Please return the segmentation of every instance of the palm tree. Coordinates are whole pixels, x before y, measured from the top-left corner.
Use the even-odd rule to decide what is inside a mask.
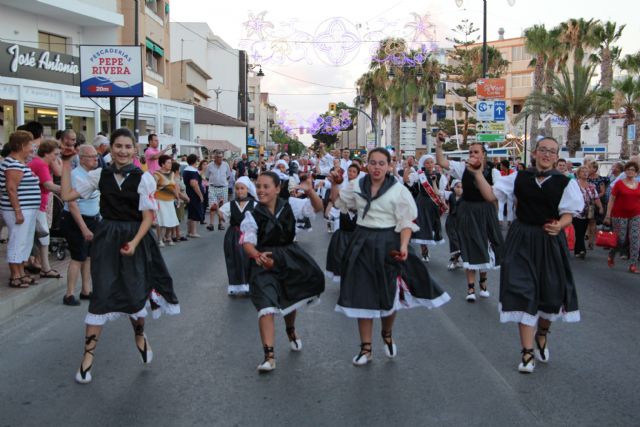
[[[613,65],[619,59],[620,53],[620,49],[613,44],[618,41],[626,25],[618,26],[615,22],[607,21],[606,23],[596,25],[593,34],[599,45],[599,50],[597,55],[592,55],[593,59],[600,63],[600,70],[601,76],[600,83],[600,87],[605,90],[611,90],[613,79]],[[609,117],[600,117],[598,138],[600,144],[607,144],[609,131]]]
[[[627,75],[637,74],[640,73],[640,51],[635,54],[628,54],[622,59],[618,61],[618,65],[622,70],[627,72]]]
[[[373,72],[367,71],[356,81],[356,85],[358,88],[358,93],[365,106],[371,106],[371,115],[377,129],[377,121],[378,107],[379,103],[377,89]]]
[[[611,104],[611,93],[598,87],[591,88],[591,81],[594,75],[595,65],[584,66],[576,62],[573,66],[573,75],[571,75],[566,67],[561,68],[560,76],[554,76],[553,83],[554,93],[550,95],[542,92],[534,92],[530,94],[525,102],[526,107],[538,107],[543,111],[548,112],[568,122],[569,126],[567,133],[567,146],[570,157],[575,157],[575,153],[581,147],[581,126],[587,119],[598,118],[603,114],[607,112]],[[517,122],[523,118],[522,113],[516,118]]]
[[[544,25],[535,25],[525,30],[525,46],[527,50],[533,57],[529,66],[535,67],[533,76],[534,84],[533,90],[541,92],[543,88],[545,77],[545,67],[549,41],[549,33]],[[531,133],[534,135],[538,134],[538,121],[540,113],[538,108],[533,109],[531,123]]]
[[[545,71],[545,92],[550,95],[554,93],[553,84],[553,79],[558,69],[565,65],[568,59],[568,51],[566,45],[559,40],[562,33],[562,28],[558,26],[548,32]],[[552,135],[551,117],[546,119],[544,127],[545,129],[545,135]]]
[[[640,110],[640,78],[635,78],[631,76],[626,76],[621,80],[616,81],[612,83],[616,91],[616,95],[614,104],[618,108],[624,109],[625,115],[625,119],[623,124],[622,143],[620,156],[623,160],[629,158],[629,142],[627,138],[627,130],[629,125],[633,124],[636,118],[636,112]],[[633,142],[632,154],[638,154],[639,150],[637,137]]]
[[[594,35],[595,28],[599,22],[598,20],[591,19],[587,21],[582,18],[577,19],[573,18],[565,22],[560,24],[562,31],[559,39],[573,52],[573,56],[574,62],[582,63],[585,54],[585,50],[593,47],[597,47],[597,44]]]

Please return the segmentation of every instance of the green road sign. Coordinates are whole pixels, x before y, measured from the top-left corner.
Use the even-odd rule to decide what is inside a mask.
[[[505,135],[503,134],[477,134],[476,137],[478,142],[489,143],[500,142],[504,142],[505,140]]]

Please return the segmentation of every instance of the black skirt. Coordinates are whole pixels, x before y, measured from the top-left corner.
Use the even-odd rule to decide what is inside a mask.
[[[238,226],[233,226],[228,228],[225,234],[223,245],[228,278],[228,291],[229,295],[249,292],[249,259],[245,253],[242,245],[239,241],[241,232]]]
[[[327,250],[326,263],[326,275],[335,283],[340,283],[341,269],[347,247],[352,237],[353,232],[339,229],[333,233],[330,243]]]
[[[489,202],[471,202],[462,200],[458,206],[457,217],[457,226],[462,260],[464,269],[479,270],[486,270],[500,268],[502,259],[503,239],[497,218],[497,211],[495,205]]]
[[[147,315],[147,307],[151,307],[154,319],[159,317],[161,313],[176,314],[180,313],[180,307],[173,289],[173,282],[154,237],[149,232],[145,235],[131,257],[120,255],[121,245],[132,240],[140,227],[140,222],[132,222],[104,220],[98,226],[91,247],[91,274],[93,286],[93,292],[85,322],[90,325],[102,325],[107,321],[126,315],[136,319]]]
[[[319,296],[324,290],[325,285],[323,272],[311,256],[301,249],[295,242],[284,246],[268,247],[260,247],[261,252],[272,252],[274,263],[273,268],[269,270],[257,265],[253,259],[250,263],[250,297],[260,316],[271,314],[279,314],[286,315],[299,308],[311,305],[319,301]]]
[[[458,232],[458,225],[457,216],[449,214],[446,219],[445,224],[445,228],[448,238],[450,251],[450,255],[455,255],[459,254],[460,250],[460,240]]]
[[[440,215],[439,208],[428,195],[420,192],[416,199],[416,203],[418,212],[418,216],[415,223],[420,227],[419,231],[413,233],[411,239],[412,243],[431,245],[441,244],[445,243],[442,234],[442,228],[440,220]]]
[[[398,250],[400,246],[400,235],[392,229],[374,229],[357,226],[343,259],[340,294],[335,310],[353,318],[373,318],[386,317],[400,309],[418,307],[434,308],[445,304],[450,298],[430,276],[427,268],[417,255],[409,247],[409,258],[403,262],[394,260],[389,253],[393,250]]]
[[[569,322],[576,322],[580,320],[576,289],[569,261],[569,252],[564,232],[556,236],[549,236],[541,226],[524,224],[515,220],[509,230],[506,241],[505,254],[500,276],[500,322],[514,321],[531,326],[535,326],[539,317],[553,321],[559,319]]]

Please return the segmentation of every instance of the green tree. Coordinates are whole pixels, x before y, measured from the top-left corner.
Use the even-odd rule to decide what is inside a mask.
[[[614,105],[618,108],[624,109],[625,115],[625,119],[623,124],[622,143],[620,157],[623,159],[629,159],[629,142],[627,138],[627,130],[629,125],[633,124],[637,116],[637,113],[640,109],[640,78],[630,76],[626,76],[622,79],[614,82],[613,85],[616,91],[615,96]],[[639,154],[638,140],[637,137],[633,142],[632,154]]]
[[[566,143],[570,157],[575,157],[575,153],[581,147],[581,126],[587,119],[598,118],[608,111],[611,105],[612,97],[611,92],[604,90],[599,87],[592,88],[591,83],[595,70],[595,65],[584,66],[579,63],[574,63],[572,76],[566,67],[561,68],[560,76],[554,76],[553,83],[554,93],[532,92],[525,101],[525,107],[532,108],[538,107],[541,111],[553,114],[569,123]],[[518,121],[525,117],[521,112],[515,120]]]
[[[535,25],[525,30],[525,46],[527,50],[533,57],[529,65],[534,67],[534,71],[533,78],[534,82],[533,91],[542,92],[545,78],[545,68],[550,41],[550,34],[544,25]],[[531,134],[535,135],[539,133],[538,128],[538,120],[540,112],[536,106],[531,117]]]
[[[573,18],[559,25],[561,29],[560,40],[564,43],[568,50],[572,52],[574,62],[582,65],[585,53],[585,49],[594,48],[598,48],[598,42],[595,36],[595,30],[600,21],[593,19],[586,20],[582,18]]]

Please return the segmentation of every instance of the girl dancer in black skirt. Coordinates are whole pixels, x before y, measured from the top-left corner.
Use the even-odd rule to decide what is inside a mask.
[[[257,202],[257,196],[255,186],[251,180],[246,176],[242,176],[234,183],[235,196],[234,200],[222,205],[220,211],[224,217],[224,221],[230,224],[224,238],[224,252],[229,283],[228,288],[228,295],[232,296],[241,295],[245,295],[249,293],[249,269],[250,265],[249,261],[240,242],[240,225],[245,216],[245,212],[252,212]]]
[[[348,213],[339,213],[339,229],[333,233],[330,243],[327,250],[326,265],[326,275],[335,283],[340,283],[341,267],[346,249],[353,233],[356,227],[357,219],[357,211],[349,211]],[[345,186],[358,177],[360,172],[359,166],[354,163],[347,168],[347,172],[348,182],[343,183]]]
[[[425,155],[420,158],[419,165],[419,171],[403,176],[403,180],[415,198],[418,211],[418,217],[416,222],[420,229],[412,234],[412,243],[420,244],[422,257],[424,261],[429,261],[429,250],[427,245],[445,244],[442,234],[442,230],[440,218],[445,209],[445,205],[441,198],[441,192],[446,184],[446,178],[435,172],[435,158],[431,155]]]
[[[291,350],[299,352],[302,348],[302,343],[295,333],[296,310],[301,307],[310,305],[319,300],[319,296],[324,290],[324,274],[311,256],[294,243],[296,219],[313,216],[317,212],[322,210],[322,201],[313,190],[311,177],[300,183],[300,187],[308,197],[304,199],[290,198],[288,202],[279,198],[281,182],[277,174],[270,172],[260,174],[256,184],[259,203],[252,212],[247,212],[241,224],[242,240],[246,254],[252,259],[250,270],[250,297],[258,312],[260,333],[264,351],[264,360],[258,367],[259,372],[267,372],[275,369],[274,346],[275,335],[274,328],[274,314],[284,314],[287,335],[289,339]]]
[[[452,177],[462,181],[463,191],[462,202],[459,203],[457,216],[461,255],[466,273],[468,288],[466,298],[467,302],[476,302],[475,285],[476,271],[479,271],[480,297],[486,298],[490,296],[486,283],[487,277],[486,270],[500,268],[503,239],[499,227],[495,203],[496,199],[491,187],[500,177],[500,173],[495,169],[487,167],[486,158],[486,151],[483,145],[479,143],[471,144],[469,148],[469,158],[467,162],[450,161],[445,158],[442,147],[445,137],[445,132],[439,131],[436,143],[436,155],[438,164],[445,169],[449,169]]]
[[[353,359],[353,365],[364,365],[372,360],[371,338],[374,318],[382,318],[382,335],[386,355],[390,358],[397,356],[397,348],[391,336],[396,310],[421,306],[428,308],[439,307],[450,299],[431,278],[425,265],[409,246],[411,234],[419,228],[414,222],[417,215],[417,209],[411,193],[388,172],[391,160],[388,150],[377,148],[368,153],[368,175],[353,181],[339,192],[332,188],[332,198],[343,213],[354,209],[358,211],[357,225],[343,258],[340,294],[335,310],[350,317],[357,318],[361,341],[360,351]]]
[[[553,168],[558,157],[559,145],[555,139],[546,137],[538,142],[533,152],[536,167],[500,178],[494,189],[503,201],[515,195],[516,201],[516,219],[511,226],[506,239],[504,260],[500,277],[500,322],[518,322],[522,349],[522,357],[518,368],[521,373],[533,373],[536,359],[544,363],[549,362],[549,349],[547,343],[547,336],[552,321],[559,319],[569,322],[576,322],[580,320],[576,290],[569,261],[569,255],[564,228],[572,223],[572,217],[582,211],[584,201],[581,192],[575,180],[571,180]]]
[[[103,220],[98,226],[91,246],[91,270],[93,290],[88,313],[85,319],[86,329],[84,356],[75,378],[78,383],[89,383],[92,379],[91,372],[97,342],[105,322],[124,316],[129,316],[135,335],[135,343],[144,364],[150,363],[153,357],[144,329],[147,307],[151,307],[155,319],[162,312],[169,314],[177,314],[181,311],[173,288],[173,283],[155,239],[149,231],[153,221],[153,212],[158,208],[154,196],[156,187],[154,178],[148,173],[144,173],[132,163],[137,151],[134,136],[128,129],[122,128],[113,132],[110,139],[112,166],[91,171],[86,181],[78,181],[75,188],[71,188],[71,157],[76,154],[73,147],[63,146],[63,171],[61,185],[62,197],[66,202],[89,196],[96,190],[100,190],[100,213]]]
[[[449,242],[450,252],[450,257],[448,267],[449,270],[453,270],[462,266],[462,262],[460,260],[460,240],[458,232],[457,213],[458,215],[458,206],[462,199],[462,182],[459,180],[453,180],[451,184],[451,190],[448,194],[447,200],[448,206],[448,214],[445,223],[445,228]]]

